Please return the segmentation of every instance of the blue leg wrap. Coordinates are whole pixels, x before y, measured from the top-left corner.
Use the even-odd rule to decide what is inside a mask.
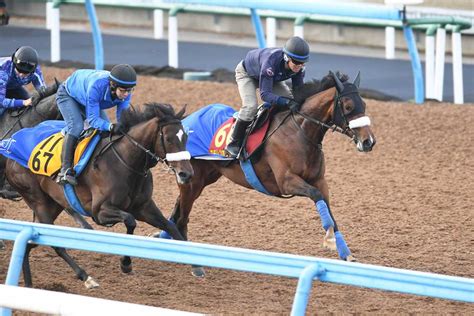
[[[159,238],[166,239],[172,239],[171,235],[167,234],[169,233],[168,232],[164,231],[164,230],[160,232],[159,237]],[[168,220],[169,222],[174,224],[174,221],[171,219]]]
[[[339,256],[341,259],[346,260],[346,259],[350,254],[351,256],[351,252],[346,243],[344,239],[342,233],[341,235],[340,231],[336,231],[338,232],[335,232],[336,245]]]
[[[324,200],[320,200],[315,203],[321,219],[322,225],[325,231],[327,231],[330,227],[334,227],[334,222],[329,212],[329,210],[325,201]]]

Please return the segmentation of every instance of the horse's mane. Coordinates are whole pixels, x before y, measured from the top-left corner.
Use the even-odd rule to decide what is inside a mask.
[[[174,120],[181,120],[183,117],[185,111],[185,107],[176,114],[174,108],[170,104],[152,103],[146,103],[144,106],[137,110],[135,107],[131,106],[127,109],[122,112],[120,120],[125,130],[129,130],[131,127],[143,122],[147,121],[153,118],[158,117],[162,123]]]
[[[305,100],[309,97],[326,90],[336,86],[335,78],[329,72],[328,74],[321,79],[322,80],[313,79],[310,81],[306,82],[301,86],[296,88],[293,92],[293,96],[296,102],[303,104]],[[345,74],[343,74],[338,71],[336,74],[341,81],[341,82],[345,82],[350,78]]]

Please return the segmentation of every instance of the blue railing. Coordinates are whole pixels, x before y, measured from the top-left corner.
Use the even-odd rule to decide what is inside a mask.
[[[94,231],[34,223],[0,219],[0,240],[15,240],[14,246],[6,281],[6,285],[18,285],[25,247],[28,241],[41,245],[53,246],[118,255],[123,255],[185,264],[198,265],[295,278],[299,278],[292,309],[292,315],[304,315],[312,285],[313,280],[371,288],[469,302],[474,303],[474,279],[421,272],[357,263],[349,263],[344,261],[229,247],[171,240],[166,240],[99,231]]]

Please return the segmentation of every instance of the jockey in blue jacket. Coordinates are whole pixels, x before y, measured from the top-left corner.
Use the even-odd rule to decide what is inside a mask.
[[[40,67],[38,63],[38,54],[34,48],[27,46],[21,46],[13,53],[12,57],[4,57],[0,58],[0,115],[4,113],[8,108],[15,108],[32,105],[28,91],[22,86],[32,83],[36,90],[40,91],[41,88],[45,87],[43,75]]]
[[[244,60],[239,63],[235,70],[235,76],[239,91],[242,101],[242,105],[232,131],[228,145],[226,147],[226,156],[236,158],[238,154],[247,128],[257,112],[258,104],[256,93],[258,87],[260,91],[260,96],[263,101],[271,105],[284,106],[294,109],[299,106],[292,98],[292,94],[289,87],[283,82],[291,78],[293,89],[304,84],[305,69],[304,66],[309,59],[309,45],[300,37],[294,36],[289,39],[283,48],[271,48],[255,49],[248,52]]]
[[[129,103],[131,98],[131,94],[135,87],[137,78],[136,73],[132,66],[125,64],[120,64],[113,67],[111,71],[93,70],[77,70],[59,87],[56,96],[56,100],[61,113],[66,123],[65,133],[66,133],[61,156],[62,166],[57,179],[57,183],[76,185],[77,181],[74,174],[73,168],[74,151],[79,137],[84,128],[84,119],[90,127],[103,131],[108,131],[113,134],[122,132],[122,128],[121,123],[110,123],[104,110],[112,107],[116,107],[116,117],[118,122],[122,111],[129,107]]]

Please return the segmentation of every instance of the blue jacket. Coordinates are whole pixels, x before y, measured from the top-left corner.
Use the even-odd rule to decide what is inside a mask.
[[[118,99],[112,100],[109,82],[109,71],[95,70],[89,70],[85,69],[76,71],[64,82],[67,93],[79,103],[85,107],[86,119],[91,127],[104,131],[108,131],[110,128],[110,123],[100,117],[100,111],[106,109],[116,106],[116,116],[118,121],[123,110],[129,107],[129,103],[131,98],[131,94],[128,95],[126,99],[122,100]]]
[[[2,57],[0,60],[0,115],[8,108],[14,108],[23,106],[23,100],[18,100],[14,99],[6,98],[7,90],[12,90],[21,87],[30,83],[32,83],[37,90],[41,87],[45,85],[43,76],[39,64],[36,68],[35,72],[34,72],[23,78],[21,78],[16,74],[13,63],[10,57]]]
[[[244,67],[249,76],[259,81],[260,95],[263,101],[273,104],[278,103],[279,96],[272,92],[274,83],[284,81],[291,77],[293,88],[304,84],[304,79],[305,71],[304,67],[297,73],[292,72],[290,69],[285,69],[285,63],[283,50],[280,48],[264,48],[262,49],[255,49],[248,52],[244,60]]]

